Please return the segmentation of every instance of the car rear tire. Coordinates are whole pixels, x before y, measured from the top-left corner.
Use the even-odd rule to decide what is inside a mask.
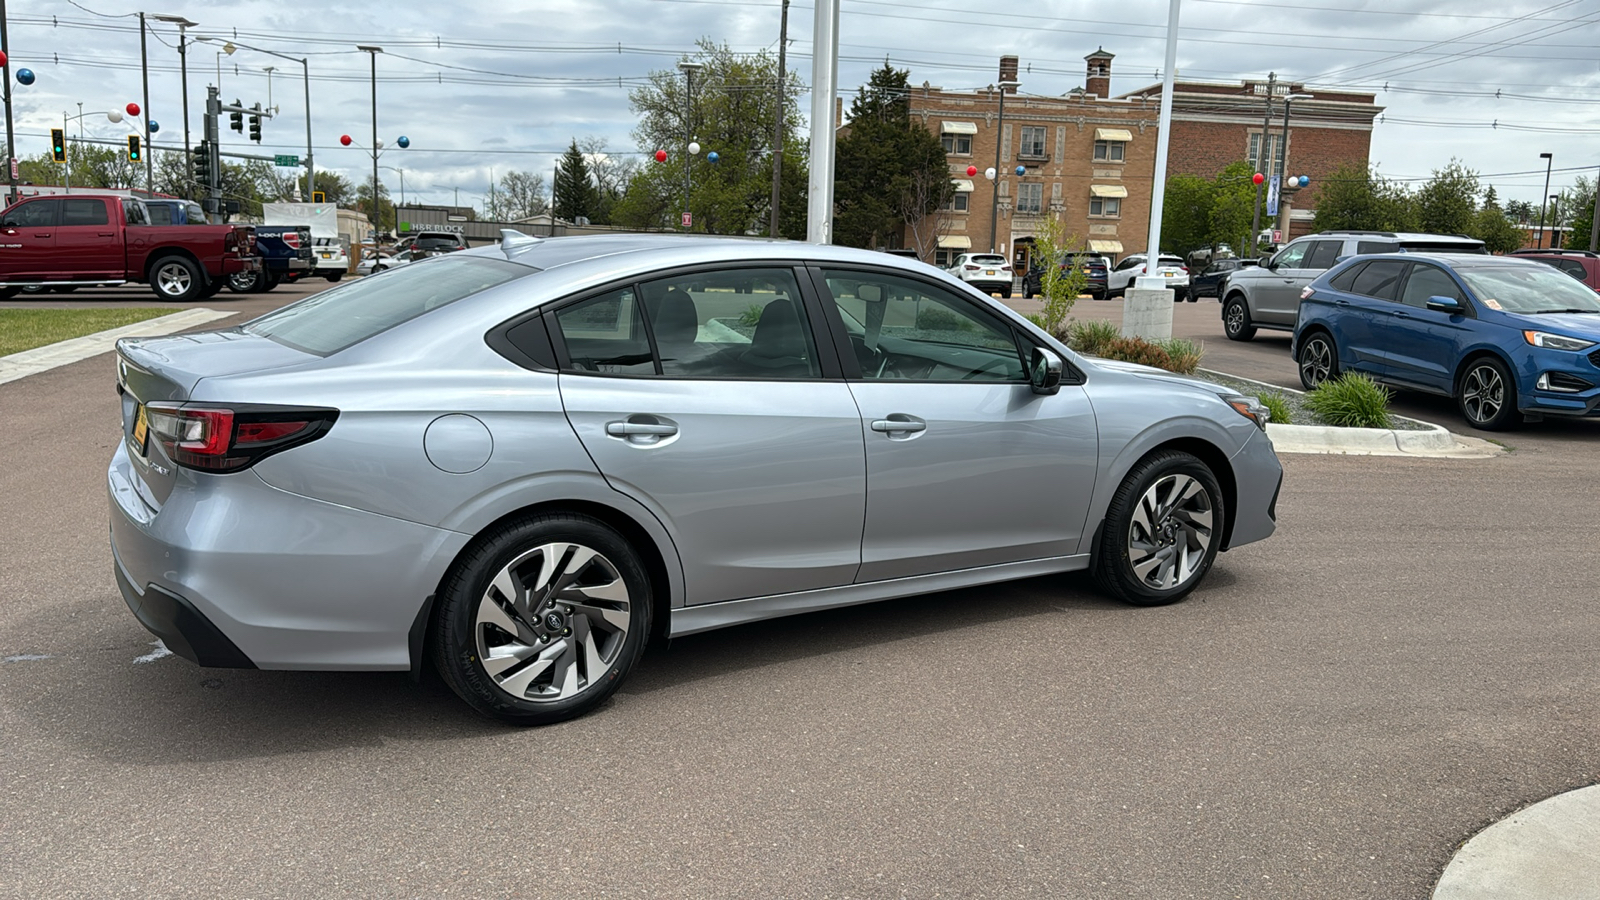
[[[1511,429],[1520,423],[1521,417],[1517,407],[1517,390],[1509,369],[1496,357],[1481,357],[1472,361],[1463,372],[1457,386],[1456,397],[1460,411],[1469,424],[1481,430],[1496,431]]]
[[[1007,286],[1001,289],[1001,297],[1005,299],[1011,299],[1013,295],[1013,287]]]
[[[334,272],[324,276],[328,282],[333,283],[339,282],[343,276],[344,272]]]
[[[651,630],[652,590],[639,556],[622,536],[597,519],[575,514],[545,514],[514,521],[491,532],[465,554],[445,583],[435,621],[434,661],[445,682],[478,713],[517,725],[550,724],[579,716],[598,706],[615,691],[641,656]]]
[[[0,288],[0,300],[10,299],[20,293],[21,288],[17,287],[7,287],[5,288]]]
[[[1296,358],[1301,383],[1308,392],[1328,382],[1335,380],[1340,376],[1337,349],[1332,337],[1326,331],[1316,330],[1305,335],[1297,351]]]
[[[1169,450],[1156,453],[1139,462],[1125,478],[1113,498],[1104,521],[1093,569],[1097,582],[1113,597],[1133,605],[1154,606],[1177,602],[1197,586],[1211,566],[1220,547],[1225,519],[1223,494],[1210,468],[1189,453]]]
[[[252,291],[254,293],[263,293],[271,291],[277,287],[283,280],[281,276],[272,271],[263,269],[260,273],[260,277]]]
[[[253,293],[258,291],[256,287],[263,273],[259,270],[252,272],[242,272],[227,276],[226,285],[231,292],[238,293]]]
[[[1236,295],[1229,298],[1225,306],[1224,319],[1224,327],[1226,336],[1231,340],[1240,341],[1249,341],[1255,336],[1257,329],[1252,325],[1248,309],[1243,297]]]
[[[149,284],[159,299],[171,302],[186,302],[199,298],[207,283],[206,275],[192,260],[181,256],[167,256],[156,261],[150,268]]]

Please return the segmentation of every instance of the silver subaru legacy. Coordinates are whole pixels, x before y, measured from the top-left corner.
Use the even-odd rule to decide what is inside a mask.
[[[418,671],[426,658],[476,711],[516,723],[549,723],[584,713],[615,691],[652,639],[858,603],[1088,568],[1109,594],[1138,606],[1175,602],[1199,585],[1219,552],[1271,535],[1281,471],[1255,399],[1151,369],[1080,358],[1023,318],[940,271],[886,254],[798,243],[645,235],[532,239],[510,231],[501,245],[451,254],[338,286],[229,330],[118,342],[123,435],[108,469],[112,549],[119,588],[136,617],[174,651],[205,667]]]

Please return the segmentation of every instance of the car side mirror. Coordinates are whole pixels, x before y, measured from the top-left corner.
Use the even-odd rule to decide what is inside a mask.
[[[1032,390],[1035,394],[1050,395],[1058,393],[1062,379],[1063,359],[1051,350],[1035,346],[1033,350],[1030,365],[1030,382]]]
[[[1425,303],[1427,309],[1454,315],[1462,312],[1463,308],[1460,302],[1454,298],[1442,296],[1432,296]]]

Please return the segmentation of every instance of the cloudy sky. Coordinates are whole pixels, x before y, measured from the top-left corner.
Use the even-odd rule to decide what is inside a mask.
[[[379,44],[377,97],[380,140],[410,137],[411,148],[386,150],[380,164],[404,169],[407,200],[480,205],[492,175],[515,169],[546,173],[572,137],[602,136],[616,152],[637,152],[627,92],[653,70],[669,69],[698,38],[708,37],[743,53],[777,49],[780,0],[395,0],[385,3],[148,0],[145,12],[183,15],[200,24],[189,35],[233,39],[237,52],[220,58],[223,98],[266,103],[270,65],[272,101],[282,114],[266,124],[261,152],[305,153],[302,67],[244,46],[310,59],[313,137],[319,164],[355,179],[370,177],[370,157],[338,143],[345,132],[366,144],[371,132],[370,63],[355,44]],[[1539,152],[1554,152],[1553,193],[1600,165],[1600,0],[1513,0],[1484,7],[1452,0],[1184,0],[1177,67],[1181,78],[1228,81],[1268,74],[1321,86],[1361,86],[1376,91],[1387,112],[1373,135],[1372,158],[1387,176],[1419,179],[1458,156],[1506,198],[1539,202],[1545,174]],[[1160,0],[989,0],[972,4],[955,0],[841,0],[839,85],[850,95],[884,59],[911,72],[911,80],[957,89],[991,84],[1001,53],[1021,57],[1023,92],[1056,96],[1083,84],[1083,56],[1100,45],[1116,54],[1112,92],[1133,91],[1159,78],[1168,5]],[[11,0],[9,40],[13,70],[26,65],[38,75],[33,86],[13,85],[19,148],[42,151],[61,114],[119,108],[140,98],[137,0]],[[154,22],[149,45],[151,110],[163,140],[182,143],[176,27]],[[190,44],[191,129],[198,132],[206,85],[218,81],[218,44]],[[810,83],[813,7],[799,0],[790,9],[790,64]],[[86,136],[121,139],[129,129],[93,114],[84,118]],[[249,153],[253,144],[224,126],[226,149]],[[385,169],[384,182],[398,194],[399,175]]]

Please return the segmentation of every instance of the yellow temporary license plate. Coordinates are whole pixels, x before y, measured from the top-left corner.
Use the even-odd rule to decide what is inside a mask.
[[[985,276],[992,276],[996,274],[994,270],[985,270]]]
[[[135,447],[141,455],[145,455],[148,432],[148,419],[145,405],[141,403],[137,406],[136,419],[133,431],[133,441]]]
[[[1172,276],[1173,278],[1175,273],[1170,272],[1166,272],[1165,274],[1164,272],[1164,277],[1171,278]]]
[[[332,259],[332,254],[328,252],[324,252],[320,254],[322,259]]]

